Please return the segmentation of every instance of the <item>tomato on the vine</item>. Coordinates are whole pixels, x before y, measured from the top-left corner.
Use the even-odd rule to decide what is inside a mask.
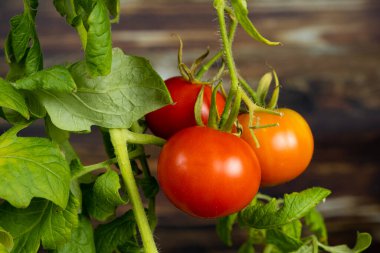
[[[312,133],[308,124],[302,116],[293,110],[283,108],[278,110],[283,113],[283,116],[278,116],[265,113],[255,113],[254,126],[258,121],[261,126],[277,123],[280,125],[271,127],[254,129],[254,133],[260,144],[259,148],[256,147],[254,140],[249,130],[249,115],[245,114],[239,115],[238,120],[243,128],[241,138],[248,142],[255,152],[260,162],[262,173],[261,185],[266,186],[276,185],[287,182],[297,177],[306,169],[310,162],[314,151],[314,142]]]
[[[161,188],[172,203],[177,207],[187,213],[194,216],[208,218],[222,217],[236,212],[247,206],[257,193],[260,183],[260,165],[254,152],[246,142],[234,135],[206,127],[195,126],[183,130],[172,136],[164,146],[160,154],[158,164],[158,179]]]
[[[146,115],[146,119],[148,126],[154,134],[163,138],[168,138],[177,132],[185,128],[197,125],[194,113],[194,107],[198,96],[203,86],[204,88],[203,101],[201,111],[201,117],[204,124],[207,124],[210,108],[212,94],[212,90],[211,86],[202,84],[193,83],[181,77],[173,77],[166,80],[165,83],[170,93],[174,103],[157,110]],[[216,98],[216,104],[219,115],[222,113],[225,105],[225,99],[218,91]]]

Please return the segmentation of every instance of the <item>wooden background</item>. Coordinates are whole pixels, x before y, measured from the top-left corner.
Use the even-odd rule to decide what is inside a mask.
[[[249,2],[254,23],[267,38],[283,42],[284,46],[275,48],[258,44],[239,30],[234,45],[234,52],[239,70],[246,79],[253,83],[268,70],[267,63],[274,67],[278,73],[283,87],[279,105],[292,108],[302,113],[310,123],[315,137],[315,154],[309,169],[298,179],[290,183],[261,191],[280,197],[285,193],[313,186],[322,186],[330,189],[334,192],[320,208],[326,218],[332,244],[348,243],[352,246],[357,231],[369,231],[374,237],[373,246],[366,252],[380,252],[380,58],[380,2],[375,0],[322,0],[318,1],[296,0],[258,0]],[[177,40],[170,35],[177,33],[183,38],[185,49],[185,61],[189,63],[209,46],[214,53],[218,49],[220,42],[217,32],[217,24],[211,1],[201,0],[189,0],[185,1],[171,0],[155,1],[151,0],[139,1],[122,1],[122,13],[120,23],[113,27],[114,46],[120,47],[130,54],[140,55],[149,59],[164,79],[177,73],[176,66]],[[162,252],[236,252],[236,247],[229,249],[223,246],[215,235],[213,220],[201,220],[186,216],[171,206],[161,193],[158,204],[159,225],[156,236]],[[55,11],[51,1],[41,1],[37,19],[40,38],[45,58],[45,66],[77,60],[82,56],[79,39],[75,33]],[[101,161],[105,158],[98,132],[94,130],[90,135],[73,135],[74,144],[85,164]],[[22,10],[22,1],[1,0],[0,5],[0,44],[3,45],[9,26],[8,19]],[[0,52],[0,75],[4,76],[7,70],[2,46]],[[31,134],[43,134],[41,126],[37,124],[31,128]],[[237,246],[244,238],[244,234],[238,234],[234,237]],[[150,147],[148,151],[156,158],[158,149]]]

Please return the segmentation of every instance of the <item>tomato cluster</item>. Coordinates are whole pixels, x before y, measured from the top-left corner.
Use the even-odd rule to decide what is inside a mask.
[[[145,116],[149,127],[156,135],[169,139],[161,151],[158,163],[158,178],[161,188],[172,203],[177,207],[185,212],[194,216],[209,218],[222,217],[237,212],[249,204],[256,194],[260,186],[272,186],[292,180],[301,174],[307,167],[312,157],[314,144],[312,134],[306,121],[295,111],[288,109],[278,109],[283,116],[278,116],[265,113],[255,113],[253,126],[263,126],[278,122],[278,126],[254,129],[254,133],[261,146],[257,148],[250,129],[248,113],[239,115],[238,120],[242,127],[242,133],[240,138],[233,134],[224,132],[207,127],[197,126],[194,115],[194,104],[203,85],[190,82],[180,77],[175,77],[165,81],[174,103],[151,113]],[[206,125],[210,108],[212,89],[208,86],[204,86],[204,94],[202,108],[202,120]],[[217,94],[216,102],[219,115],[224,110],[225,101],[221,94]]]

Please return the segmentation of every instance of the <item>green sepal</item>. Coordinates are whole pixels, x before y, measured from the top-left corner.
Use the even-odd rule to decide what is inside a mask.
[[[204,126],[204,124],[202,118],[202,109],[204,98],[204,86],[203,84],[198,94],[194,107],[194,115],[196,123],[200,126]]]
[[[235,15],[239,23],[244,29],[247,33],[249,35],[256,40],[270,46],[276,46],[282,44],[279,42],[273,42],[263,37],[258,31],[255,27],[250,20],[248,15],[249,13],[247,6],[247,0],[231,0],[231,4],[234,10]]]
[[[216,99],[218,92],[219,89],[222,84],[220,81],[215,87],[213,87],[211,99],[211,103],[210,108],[208,120],[208,127],[216,129],[218,125],[219,117],[218,109],[217,106]]]

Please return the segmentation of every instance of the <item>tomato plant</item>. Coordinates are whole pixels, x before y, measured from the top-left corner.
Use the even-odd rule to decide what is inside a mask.
[[[266,113],[256,113],[253,123],[253,128],[255,124],[266,125],[278,123],[278,126],[274,126],[254,129],[254,133],[261,145],[257,147],[249,130],[249,115],[245,114],[239,115],[238,119],[243,128],[242,138],[249,143],[254,150],[260,162],[262,170],[262,178],[261,185],[266,186],[275,185],[287,182],[299,176],[307,167],[311,161],[314,149],[314,145],[313,136],[309,126],[302,116],[293,110],[283,108],[278,110],[284,115],[280,116],[273,115]]]
[[[154,134],[164,138],[168,138],[180,130],[189,127],[197,125],[195,117],[194,107],[198,96],[203,86],[204,89],[203,100],[201,108],[201,118],[204,124],[207,124],[208,120],[211,102],[212,90],[211,86],[192,82],[181,77],[173,77],[166,80],[165,83],[173,100],[173,103],[146,115],[146,120],[149,127]],[[220,116],[224,108],[225,102],[224,97],[218,92],[216,96],[216,102],[217,110]]]
[[[121,8],[119,0],[53,0],[54,8],[78,34],[83,52],[82,58],[76,62],[44,67],[42,50],[36,27],[36,17],[39,12],[38,0],[23,1],[23,11],[10,20],[10,28],[3,48],[9,68],[7,75],[0,79],[0,115],[9,129],[0,134],[0,253],[24,252],[33,253],[44,251],[60,253],[84,252],[89,253],[137,252],[158,253],[154,234],[157,222],[155,204],[160,185],[170,200],[179,208],[187,213],[198,217],[217,218],[217,232],[222,241],[231,246],[232,225],[238,223],[240,229],[246,230],[247,239],[238,252],[254,252],[257,244],[266,252],[316,252],[320,249],[329,252],[362,252],[372,243],[369,233],[358,233],[356,245],[352,251],[345,245],[334,247],[328,245],[326,226],[321,215],[315,207],[331,193],[328,189],[314,187],[298,193],[286,194],[283,199],[277,199],[257,192],[260,185],[277,184],[297,176],[309,163],[313,149],[312,137],[307,125],[297,113],[283,109],[284,117],[271,116],[266,113],[279,114],[276,109],[280,86],[275,71],[265,74],[254,91],[250,84],[238,73],[232,51],[232,46],[237,27],[241,26],[246,33],[256,40],[270,46],[280,45],[263,37],[250,21],[247,0],[214,0],[222,48],[204,64],[209,52],[196,59],[189,69],[182,61],[182,42],[178,53],[179,71],[186,79],[175,77],[165,82],[145,58],[126,54],[121,48],[113,48],[111,24],[119,21]],[[104,148],[110,158],[100,162],[85,165],[69,140],[72,133],[87,133],[98,128],[102,133]],[[249,135],[247,120],[244,115],[239,118],[244,126],[243,136],[248,142],[229,132],[236,126],[238,113],[247,109],[251,118],[260,119],[259,126],[279,122],[280,126],[255,130],[255,135]],[[158,163],[158,182],[149,167],[150,156],[145,153],[145,144],[163,146]],[[38,121],[45,123],[46,137],[19,137],[18,133]],[[216,65],[221,67],[215,75],[203,82],[203,74]],[[266,99],[273,75],[276,83],[270,100]],[[148,133],[143,120],[145,116],[153,132],[169,141]],[[261,148],[256,150],[251,138],[260,140]],[[303,226],[311,233],[302,236]]]
[[[196,126],[182,130],[173,136],[164,146],[160,154],[158,164],[158,178],[160,186],[164,192],[173,203],[178,208],[194,216],[210,218],[225,216],[236,212],[248,205],[258,191],[260,180],[260,166],[255,154],[248,144],[234,135],[209,128]]]

